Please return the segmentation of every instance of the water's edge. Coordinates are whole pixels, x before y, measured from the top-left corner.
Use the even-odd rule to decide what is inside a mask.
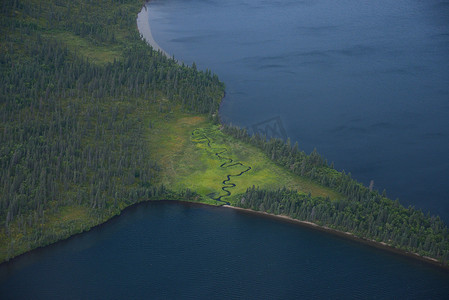
[[[223,205],[223,207],[234,209],[241,211],[245,211],[249,213],[258,214],[298,224],[309,228],[313,228],[322,231],[353,240],[384,250],[419,260],[445,269],[449,269],[449,265],[445,265],[439,261],[433,258],[419,255],[421,254],[410,252],[396,248],[385,243],[372,240],[357,236],[350,232],[345,232],[330,228],[325,226],[321,226],[315,223],[294,219],[284,215],[277,215],[269,213],[227,205]],[[162,52],[168,57],[170,57],[157,43],[154,39],[151,33],[151,28],[148,19],[149,14],[147,6],[144,5],[137,18],[137,26],[139,31],[142,36],[153,48]],[[191,202],[180,200],[176,202],[193,203]],[[199,205],[204,203],[195,203]]]
[[[59,243],[68,241],[78,236],[93,230],[98,230],[119,218],[124,212],[135,208],[140,205],[151,202],[157,202],[166,204],[170,203],[194,206],[205,206],[220,209],[232,209],[242,213],[251,214],[274,219],[278,221],[286,222],[309,228],[351,240],[392,253],[418,260],[445,270],[449,270],[449,266],[443,264],[437,260],[430,257],[422,256],[418,254],[395,248],[384,243],[356,236],[349,232],[344,232],[324,226],[322,226],[312,222],[299,220],[283,215],[278,215],[265,212],[228,205],[213,205],[204,203],[187,201],[185,200],[149,200],[135,203],[122,209],[119,214],[113,216],[102,223],[100,223],[84,231],[77,233],[48,245],[35,248],[12,258],[8,261],[0,262],[0,267],[15,263],[16,261],[25,256],[48,247]]]
[[[292,218],[285,215],[278,215],[265,212],[261,211],[257,211],[229,205],[223,205],[223,207],[258,215],[274,218],[278,220],[282,220],[287,222],[292,223],[305,227],[310,228],[331,234],[362,243],[376,248],[397,254],[419,260],[447,270],[449,270],[449,266],[445,265],[439,261],[433,258],[425,256],[421,256],[420,254],[406,251],[401,249],[396,248],[385,243],[372,240],[357,236],[350,232],[346,232],[324,226],[319,225],[315,223]]]
[[[222,207],[248,213],[274,218],[280,221],[284,221],[297,224],[303,226],[349,239],[377,248],[425,262],[434,266],[449,270],[449,265],[445,265],[434,258],[422,256],[418,254],[395,248],[384,243],[371,240],[356,236],[353,233],[341,231],[324,226],[319,225],[311,222],[295,219],[282,215],[277,215],[264,212],[227,205],[223,205]],[[122,213],[144,203],[150,202],[181,203],[185,205],[203,205],[220,208],[220,206],[182,200],[151,200],[136,203],[126,207],[117,214],[108,219],[103,222],[91,227],[84,231],[71,235],[68,237],[57,241],[49,245],[38,247],[26,252],[11,258],[7,261],[1,262],[0,266],[11,264],[22,257],[29,254],[55,244],[66,241],[84,233],[106,226],[112,221],[121,216]],[[144,5],[141,11],[137,16],[137,28],[139,32],[150,46],[155,50],[160,52],[170,59],[170,55],[161,48],[154,39],[151,33],[151,29],[148,20],[148,8]]]
[[[152,35],[150,26],[148,20],[148,9],[146,5],[144,5],[140,13],[138,13],[137,18],[137,28],[142,37],[153,49],[160,52],[165,56],[168,58],[172,58],[171,57],[164,49],[162,49],[154,39]]]
[[[104,226],[106,226],[113,221],[120,217],[123,213],[136,207],[143,204],[151,202],[176,203],[182,203],[186,205],[204,205],[212,207],[220,207],[214,205],[203,203],[193,202],[181,200],[147,200],[139,202],[130,205],[122,209],[116,214],[112,216],[104,221],[84,230],[80,232],[75,233],[65,238],[60,239],[44,246],[40,246],[32,249],[16,256],[10,258],[6,261],[0,262],[0,267],[5,265],[12,264],[17,260],[25,256],[35,252],[46,248],[47,247],[57,244],[61,242],[65,242],[78,236],[89,232],[93,230],[97,230]]]

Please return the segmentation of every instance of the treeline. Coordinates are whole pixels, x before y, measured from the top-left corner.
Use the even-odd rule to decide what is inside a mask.
[[[343,198],[333,201],[322,198],[314,198],[309,195],[300,194],[296,191],[282,190],[272,191],[253,188],[249,189],[237,205],[247,208],[285,215],[302,220],[310,221],[343,231],[349,231],[358,236],[383,242],[401,249],[437,258],[446,264],[449,260],[449,230],[438,216],[423,215],[423,212],[412,207],[406,208],[401,205],[398,200],[394,201],[387,198],[385,191],[381,194],[377,191],[371,190],[350,177],[350,173],[338,172],[321,157],[315,150],[308,155],[299,149],[297,143],[291,145],[290,141],[285,142],[280,139],[271,139],[258,135],[249,135],[246,130],[233,126],[223,125],[223,132],[257,147],[264,151],[273,161],[298,175],[309,178],[342,194]]]
[[[372,191],[352,178],[350,173],[346,174],[344,171],[340,172],[334,169],[333,164],[329,165],[327,161],[320,156],[315,149],[308,155],[299,149],[297,141],[293,146],[288,139],[286,143],[282,139],[272,138],[268,140],[266,137],[258,135],[251,135],[244,129],[230,125],[223,125],[222,131],[236,138],[237,138],[257,147],[265,152],[268,157],[278,164],[290,170],[295,174],[308,178],[325,186],[333,189],[345,196],[350,200],[359,201],[370,201],[373,197],[377,198],[386,196],[384,193],[381,197],[377,191]]]
[[[175,196],[163,186],[155,184],[159,168],[148,152],[148,138],[153,118],[161,118],[176,105],[190,112],[214,114],[225,91],[217,77],[209,72],[200,72],[190,67],[182,66],[154,51],[142,41],[135,27],[135,20],[141,1],[63,1],[51,0],[35,2],[22,0],[6,0],[1,4],[0,84],[0,245],[9,244],[7,255],[0,253],[0,260],[35,247],[45,245],[69,234],[73,228],[44,228],[48,222],[48,215],[54,215],[64,207],[81,206],[89,209],[89,218],[97,220],[89,225],[96,224],[116,213],[124,207],[142,200],[181,197],[192,199],[197,195],[189,190]],[[87,34],[98,42],[115,43],[123,46],[121,56],[107,64],[95,64],[54,37],[54,30],[69,30],[80,36]],[[108,27],[121,31],[122,38],[101,40]]]
[[[350,232],[359,237],[385,243],[399,249],[435,258],[447,265],[449,261],[449,230],[438,217],[425,216],[422,211],[411,208],[405,208],[397,202],[379,196],[367,201],[356,201],[345,198],[333,201],[319,197],[313,197],[309,195],[301,194],[296,191],[284,189],[275,190],[263,190],[253,187],[248,189],[236,204],[241,207],[281,215],[285,215],[295,219],[313,222],[320,225],[346,232]]]

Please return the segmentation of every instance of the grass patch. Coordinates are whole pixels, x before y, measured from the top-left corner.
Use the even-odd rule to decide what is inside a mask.
[[[276,189],[284,187],[297,190],[302,193],[309,193],[313,196],[329,197],[332,201],[341,197],[337,192],[294,174],[271,161],[261,150],[237,140],[221,132],[219,126],[212,124],[202,117],[189,115],[178,110],[167,115],[168,117],[158,121],[152,130],[150,146],[152,152],[162,168],[159,181],[172,189],[179,191],[187,188],[198,193],[206,200],[210,200],[211,193],[214,199],[223,195],[222,200],[232,203],[250,187],[255,186],[268,189]],[[236,186],[225,188],[231,193],[230,197],[222,188],[233,184]],[[227,175],[231,175],[230,180],[223,185],[223,181],[227,180]],[[238,176],[241,172],[245,171],[248,167],[252,169]]]
[[[57,39],[59,41],[63,42],[71,52],[80,55],[80,56],[88,58],[90,62],[101,65],[104,65],[108,63],[112,63],[116,60],[120,59],[122,56],[123,47],[119,43],[97,45],[87,38],[82,37],[74,34],[68,31],[53,31],[46,34],[46,36]]]

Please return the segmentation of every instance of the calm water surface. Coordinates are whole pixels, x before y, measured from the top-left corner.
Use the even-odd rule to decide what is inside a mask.
[[[188,298],[205,299],[242,298],[246,299],[347,298],[445,299],[449,293],[449,272],[411,259],[382,251],[365,245],[282,221],[229,209],[178,203],[146,203],[127,210],[124,214],[101,227],[19,258],[10,264],[0,266],[0,299],[81,299],[94,298],[111,299],[156,298],[173,299]]]
[[[399,198],[405,206],[412,205],[442,216],[449,224],[449,1],[383,0],[378,1],[358,0],[303,0],[227,0],[152,0],[149,6],[149,20],[154,38],[163,49],[188,64],[194,61],[200,68],[213,70],[227,84],[226,97],[221,109],[222,120],[243,126],[248,126],[279,115],[287,132],[307,153],[315,148],[338,168],[351,172],[353,176],[368,185],[371,179],[381,192],[385,187],[391,199]]]
[[[279,115],[288,134],[308,152],[315,148],[339,167],[351,171],[356,178],[366,183],[373,178],[378,189],[387,188],[391,197],[441,215],[449,221],[449,5],[447,1],[384,1],[348,1],[164,0],[153,0],[150,4],[150,22],[155,39],[165,50],[186,63],[196,62],[199,67],[212,69],[227,84],[227,96],[221,109],[222,119],[243,126],[248,126]],[[226,209],[175,203],[148,203],[127,210],[122,216],[90,232],[33,252],[0,267],[0,299],[161,298],[167,299],[188,298],[202,299],[241,298],[253,299],[278,298],[350,298],[447,299],[449,294],[449,272],[418,261],[386,252],[358,243],[281,221]]]

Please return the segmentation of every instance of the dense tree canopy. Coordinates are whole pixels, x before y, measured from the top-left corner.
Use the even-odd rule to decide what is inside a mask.
[[[19,236],[27,236],[25,248],[30,249],[71,233],[71,228],[52,233],[55,229],[40,230],[50,222],[49,215],[57,215],[62,208],[75,206],[86,207],[94,224],[118,212],[121,208],[141,200],[168,196],[164,187],[154,184],[158,169],[157,162],[152,161],[145,145],[151,125],[150,110],[152,117],[164,117],[175,105],[186,111],[211,114],[217,110],[224,90],[216,75],[180,65],[148,47],[141,39],[135,28],[135,18],[140,1],[37,1],[12,0],[1,2],[0,83],[0,225],[4,232],[0,240],[10,244],[6,257],[13,255],[18,251],[14,241]],[[69,37],[78,43],[85,42],[91,47],[118,48],[118,56],[108,61],[95,62],[92,56],[78,50],[78,45],[72,46]]]
[[[135,18],[142,2],[137,0],[44,0],[4,0],[0,5],[0,254],[0,261],[87,229],[117,214],[125,207],[143,200],[160,199],[197,199],[197,194],[189,190],[174,193],[156,182],[160,167],[147,150],[153,121],[170,117],[170,112],[176,107],[187,112],[206,115],[216,120],[219,103],[225,87],[211,71],[198,71],[195,65],[187,67],[154,51],[143,42],[136,29]],[[438,217],[427,216],[411,207],[406,208],[352,179],[351,175],[336,171],[315,151],[307,155],[289,142],[248,135],[246,130],[224,125],[224,132],[259,148],[271,159],[292,172],[338,191],[343,197],[333,201],[288,190],[263,190],[253,187],[239,197],[238,206],[285,215],[353,233],[358,236],[384,242],[398,248],[437,258],[447,264],[449,257],[449,230]]]

